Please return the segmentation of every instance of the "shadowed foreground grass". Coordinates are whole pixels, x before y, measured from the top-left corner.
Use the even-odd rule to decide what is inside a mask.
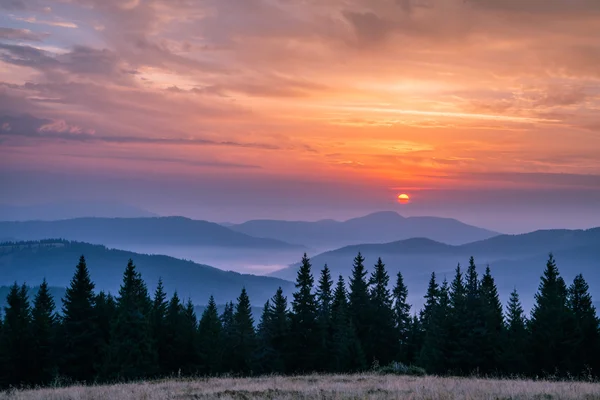
[[[142,399],[147,400],[180,399],[244,399],[248,400],[261,399],[438,399],[487,399],[491,400],[510,399],[600,399],[600,384],[580,382],[559,382],[516,380],[494,380],[470,378],[411,377],[387,375],[362,374],[360,375],[312,375],[293,377],[228,378],[171,380],[85,387],[79,386],[64,388],[16,391],[0,394],[0,400],[35,399],[53,400],[72,399],[98,400],[111,399]]]

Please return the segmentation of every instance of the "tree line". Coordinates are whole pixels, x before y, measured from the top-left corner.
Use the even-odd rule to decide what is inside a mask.
[[[1,387],[78,382],[92,383],[133,380],[169,376],[287,374],[314,372],[358,372],[395,362],[418,366],[433,374],[549,377],[596,377],[600,370],[600,324],[586,282],[580,274],[567,286],[550,254],[530,316],[526,317],[516,290],[512,293],[504,313],[490,267],[480,277],[473,257],[465,271],[458,265],[451,283],[431,275],[422,311],[412,312],[402,274],[398,273],[392,287],[384,264],[380,258],[369,275],[360,252],[354,260],[348,285],[341,275],[334,281],[326,264],[315,283],[309,258],[305,254],[297,274],[296,289],[290,303],[280,288],[264,306],[260,320],[255,324],[246,290],[242,289],[236,303],[229,302],[220,316],[212,295],[199,321],[190,300],[185,302],[175,293],[168,299],[160,280],[152,297],[132,260],[128,262],[118,295],[96,292],[83,256],[66,291],[61,312],[57,311],[45,279],[30,305],[27,287],[16,283],[11,287],[0,325],[0,383]]]

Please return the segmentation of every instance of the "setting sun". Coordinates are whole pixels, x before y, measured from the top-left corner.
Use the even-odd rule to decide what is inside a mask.
[[[410,200],[410,196],[406,194],[400,194],[397,199],[399,203],[404,204],[408,203]]]

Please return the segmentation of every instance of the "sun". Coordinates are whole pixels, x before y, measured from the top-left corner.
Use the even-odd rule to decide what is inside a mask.
[[[401,194],[397,196],[397,201],[402,204],[406,204],[410,202],[410,196],[407,194]]]

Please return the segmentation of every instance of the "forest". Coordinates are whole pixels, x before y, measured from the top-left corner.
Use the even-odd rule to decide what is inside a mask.
[[[295,291],[289,301],[280,288],[265,305],[258,321],[254,319],[247,291],[242,287],[236,303],[229,303],[220,315],[212,295],[202,314],[197,318],[191,300],[180,299],[176,292],[168,296],[160,280],[152,295],[132,260],[127,263],[119,292],[115,296],[101,291],[97,293],[84,256],[80,258],[58,311],[45,279],[30,303],[27,285],[15,283],[9,290],[0,326],[0,383],[2,387],[62,385],[77,383],[121,382],[164,377],[205,376],[253,376],[270,374],[343,373],[370,371],[461,376],[468,376],[596,379],[600,373],[600,331],[599,322],[585,278],[579,274],[569,286],[561,276],[553,255],[549,256],[530,315],[525,314],[516,289],[505,308],[501,303],[490,267],[479,273],[472,256],[465,270],[459,264],[451,281],[431,275],[423,309],[414,311],[407,302],[408,290],[399,272],[392,283],[381,258],[369,273],[359,252],[354,259],[348,282],[341,276],[334,278],[325,264],[315,281],[310,260],[305,254],[296,278]]]

